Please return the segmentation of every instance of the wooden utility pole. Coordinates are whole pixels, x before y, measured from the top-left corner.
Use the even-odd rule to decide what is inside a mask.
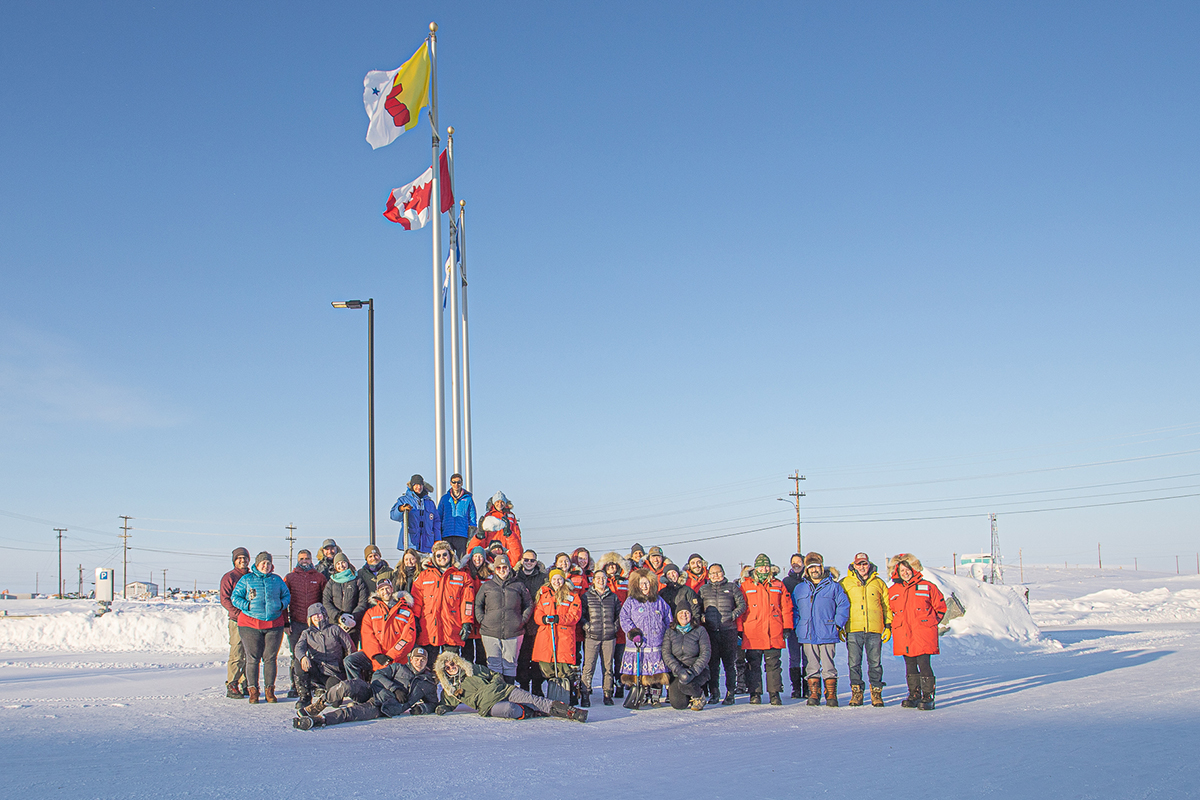
[[[62,543],[63,533],[69,529],[61,528],[53,529],[57,532],[58,548],[59,577],[58,596],[62,600],[64,593],[64,588],[62,568]]]
[[[953,574],[957,575],[957,553],[952,553],[952,562]]]
[[[1019,548],[1020,579],[1022,584],[1024,583],[1023,572],[1023,549]]]
[[[1102,559],[1101,546],[1098,542],[1097,548],[1098,558],[1098,568],[1102,570]]]
[[[806,480],[805,476],[800,475],[797,469],[793,476],[788,477],[795,482],[795,490],[788,495],[795,498],[796,518],[796,535],[797,547],[796,552],[803,554],[801,530],[801,521],[800,498],[806,496],[806,493],[800,491],[800,481]]]
[[[81,563],[78,567],[79,577],[78,583],[77,596],[82,597],[82,566]]]
[[[163,575],[163,582],[162,597],[166,600],[167,592],[167,571],[168,571],[165,567],[162,571]]]
[[[119,535],[123,542],[123,584],[122,595],[123,599],[127,599],[127,588],[128,584],[127,575],[127,560],[129,531],[131,528],[128,523],[133,517],[126,515],[118,516],[124,521],[121,527],[123,534]]]
[[[290,532],[286,539],[289,543],[289,551],[288,568],[290,573],[292,568],[294,543],[296,539],[294,532],[297,528],[291,523],[285,528]]]

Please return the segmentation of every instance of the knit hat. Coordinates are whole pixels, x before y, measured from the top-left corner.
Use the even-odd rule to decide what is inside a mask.
[[[487,516],[479,523],[482,530],[489,532],[496,532],[504,530],[507,526],[506,520],[493,516]]]
[[[306,616],[309,618],[316,616],[326,617],[326,612],[324,606],[320,603],[313,603],[307,608]]]
[[[563,577],[565,581],[567,578],[566,574],[560,569],[554,568],[556,569],[551,569],[548,574],[547,581],[548,583],[556,574]]]
[[[426,485],[423,477],[419,474],[412,475],[408,484],[410,488],[417,484]]]
[[[689,555],[686,563],[690,563],[693,559],[698,559],[701,561],[705,560],[699,553],[693,553]]]
[[[439,540],[432,545],[431,550],[431,555],[443,550],[450,551],[453,555],[453,549],[451,545],[444,540]]]
[[[814,551],[808,553],[804,558],[804,566],[806,570],[811,566],[816,565],[823,567],[823,559],[822,555]]]
[[[502,491],[497,491],[490,499],[491,504],[495,507],[501,507],[509,505],[509,501]]]
[[[332,538],[327,538],[329,539],[324,540],[321,546],[321,550],[331,547],[336,548],[338,547],[336,543]]]
[[[650,557],[656,555],[660,556],[665,557],[663,549],[659,546],[652,546],[648,552],[646,557]]]
[[[256,555],[254,561],[256,566],[264,561],[269,562],[273,561],[273,557],[268,551],[263,551]]]
[[[395,586],[394,580],[395,574],[391,569],[383,569],[377,574],[375,580],[377,588],[381,581],[382,582],[386,581]]]
[[[682,575],[682,572],[678,566],[673,563],[668,562],[663,565],[663,573],[664,577],[667,573],[674,571],[677,575]]]
[[[334,567],[337,568],[338,564],[344,563],[349,569],[350,562],[348,557],[343,551],[339,551],[335,555],[332,562]]]
[[[468,559],[472,558],[476,552],[480,553],[486,559],[487,554],[485,550],[482,546],[474,546],[467,554]]]
[[[501,553],[505,553],[505,548],[503,544],[499,541],[492,541],[488,547],[488,552],[496,553],[497,552]]]
[[[640,552],[645,553],[645,549],[643,545],[635,542],[630,549],[630,553],[636,552]]]
[[[369,544],[364,549],[364,556],[365,558],[370,556],[372,552],[376,554],[382,556],[380,549],[374,544]]]
[[[770,559],[766,554],[761,553],[755,558],[754,565],[756,569],[760,567],[768,567],[772,566]]]
[[[237,547],[232,552],[232,559],[235,563],[238,557],[241,556],[246,557],[249,561],[250,555],[247,549],[243,547]]]

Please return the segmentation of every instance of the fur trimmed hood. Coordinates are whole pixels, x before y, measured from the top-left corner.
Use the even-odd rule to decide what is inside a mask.
[[[473,665],[453,651],[447,650],[441,653],[435,661],[434,672],[443,691],[448,696],[457,697],[459,693],[455,685],[451,680],[446,671],[446,663],[453,662],[458,665],[460,675],[469,676],[474,674]]]
[[[629,598],[642,602],[652,602],[658,598],[660,587],[658,577],[651,568],[639,568],[633,570],[629,576]],[[643,595],[640,586],[640,581],[643,577],[648,578],[651,584],[649,595]]]
[[[742,567],[741,574],[741,579],[744,580],[748,578],[751,578],[755,568],[752,564],[747,564]],[[771,576],[776,579],[780,576],[781,569],[780,565],[771,564]]]
[[[596,563],[595,559],[587,548],[581,547],[575,549],[571,554],[571,563],[573,569],[579,569],[576,559],[576,555],[580,552],[587,552],[589,557],[586,569],[589,572],[594,572],[596,568]]]
[[[603,571],[609,563],[613,563],[617,564],[619,568],[619,574],[623,577],[627,571],[627,560],[617,552],[610,552],[603,555],[596,563],[596,569]]]
[[[921,563],[914,554],[907,553],[899,553],[889,558],[888,563],[888,574],[893,580],[898,579],[897,567],[901,561],[905,561],[915,573],[921,573],[923,570]]]
[[[411,609],[415,603],[413,597],[408,591],[400,590],[394,590],[394,599],[403,600]],[[383,601],[380,595],[378,589],[369,596],[369,605],[373,606]]]

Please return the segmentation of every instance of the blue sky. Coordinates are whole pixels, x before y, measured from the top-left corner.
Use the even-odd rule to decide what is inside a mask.
[[[300,547],[334,536],[357,561],[366,542],[365,313],[330,309],[331,299],[375,297],[379,539],[391,556],[396,534],[386,512],[412,472],[433,475],[430,230],[406,233],[380,216],[388,191],[415,178],[429,162],[427,125],[374,152],[366,142],[360,83],[367,70],[396,68],[439,22],[440,123],[456,127],[457,194],[468,201],[477,495],[503,489],[514,501],[529,543],[545,555],[582,543],[598,550],[664,542],[679,560],[695,549],[728,565],[764,552],[783,562],[795,546],[786,474],[805,473],[805,544],[841,564],[855,552],[915,551],[935,565],[988,546],[988,511],[998,512],[1005,555],[1042,563],[1092,563],[1098,542],[1111,563],[1174,571],[1174,555],[1194,563],[1196,514],[1200,492],[1195,306],[1198,293],[1197,8],[1189,4],[711,4],[687,6],[436,3],[353,9],[321,4],[44,3],[6,9],[0,31],[0,286],[0,588],[54,587],[54,527],[68,527],[66,564],[118,564],[117,514],[135,516],[130,578],[169,568],[169,584],[214,586],[235,545],[287,554],[284,525],[296,523]]]

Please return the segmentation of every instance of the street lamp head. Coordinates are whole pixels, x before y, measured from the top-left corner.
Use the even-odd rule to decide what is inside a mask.
[[[337,308],[361,309],[364,304],[362,300],[351,300],[347,301],[332,301],[332,307]]]

